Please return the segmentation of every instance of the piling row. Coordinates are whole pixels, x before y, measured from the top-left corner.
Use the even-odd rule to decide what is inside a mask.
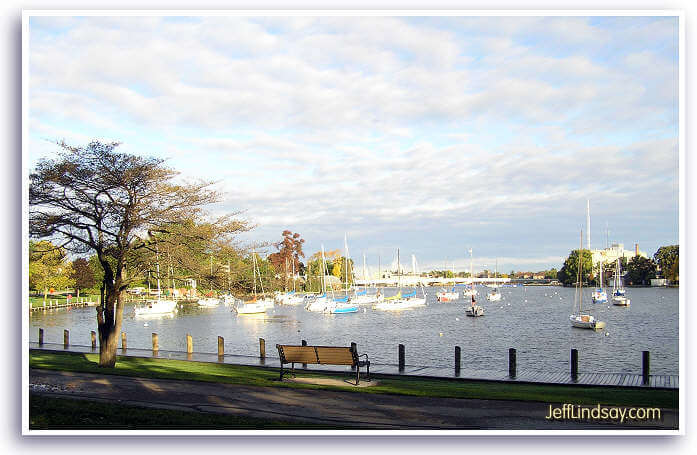
[[[515,348],[510,348],[508,354],[508,375],[510,379],[517,379],[517,352]],[[579,370],[578,365],[579,357],[577,349],[570,349],[570,376],[573,382],[578,381]],[[650,351],[642,351],[642,384],[647,385],[650,379]],[[398,373],[404,373],[406,364],[405,346],[399,343],[398,348]],[[461,346],[455,346],[454,369],[455,376],[460,376],[461,370]],[[186,334],[186,355],[190,359],[193,353],[193,340],[191,334]],[[219,361],[223,361],[224,355],[224,337],[218,336],[217,352]],[[263,364],[266,358],[265,339],[259,337],[259,357]],[[157,356],[159,351],[159,339],[157,333],[152,333],[152,348],[153,356]],[[69,335],[69,330],[63,330],[63,343],[65,350],[70,346]],[[97,336],[95,331],[90,331],[91,347],[94,351],[97,347]],[[125,352],[127,348],[127,338],[125,332],[121,332],[121,349]],[[38,343],[41,347],[44,343],[44,328],[38,328]],[[351,347],[354,351],[358,351],[356,343],[352,342]],[[303,339],[300,344],[307,347],[307,341]],[[306,369],[307,364],[301,366]]]

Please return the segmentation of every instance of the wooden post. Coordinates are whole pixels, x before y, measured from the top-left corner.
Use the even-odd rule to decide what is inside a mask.
[[[307,346],[307,344],[306,340],[302,339],[304,340],[301,340],[301,345],[303,346]],[[302,368],[307,368],[307,364],[303,363],[305,364],[302,364]]]
[[[94,351],[96,348],[96,333],[95,331],[91,331],[90,333],[91,341],[91,347]]]
[[[571,376],[572,380],[576,381],[578,378],[578,353],[577,349],[571,349]]]
[[[64,330],[64,348],[68,348],[69,344],[69,330],[65,329]]]
[[[461,350],[460,346],[455,346],[455,375],[458,376],[460,375],[461,367]]]
[[[265,359],[266,355],[265,354],[265,342],[264,338],[259,338],[259,353],[260,359]]]
[[[187,354],[189,354],[193,353],[193,343],[192,338],[190,334],[186,334],[186,340],[187,350]]]
[[[398,349],[398,353],[399,371],[400,373],[404,371],[405,363],[405,348],[403,344],[399,344]]]
[[[516,349],[512,348],[509,348],[509,376],[511,379],[515,379],[517,374],[517,354]]]
[[[127,348],[127,341],[126,334],[125,332],[121,332],[121,338],[122,350],[124,350],[124,352]]]
[[[43,345],[44,341],[44,330],[41,328],[39,328],[39,338],[38,342],[40,346]]]
[[[642,382],[645,386],[649,384],[650,364],[650,351],[642,351]]]
[[[152,333],[152,349],[154,354],[156,354],[159,350],[159,344],[158,337],[157,333]]]
[[[218,336],[218,355],[219,357],[223,357],[224,355],[224,338],[220,336]]]

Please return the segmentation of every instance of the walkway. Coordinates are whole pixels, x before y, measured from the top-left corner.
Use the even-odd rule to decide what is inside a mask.
[[[300,422],[307,422],[373,430],[398,429],[420,430],[525,429],[590,429],[605,430],[628,429],[677,429],[679,418],[678,410],[661,409],[661,419],[656,421],[607,422],[547,419],[551,405],[545,403],[493,400],[422,397],[269,387],[259,387],[177,380],[149,379],[111,375],[30,369],[29,374],[30,390],[34,393],[63,397],[110,401],[125,405],[143,406],[188,411],[208,412],[267,419]]]

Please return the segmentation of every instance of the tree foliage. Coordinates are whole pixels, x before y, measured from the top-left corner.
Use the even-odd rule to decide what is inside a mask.
[[[111,366],[115,365],[117,343],[122,324],[123,310],[122,292],[152,264],[151,258],[163,236],[180,226],[182,220],[200,221],[205,214],[203,206],[218,201],[220,195],[213,190],[211,182],[183,183],[175,180],[177,172],[165,166],[163,160],[117,152],[118,143],[104,143],[94,141],[81,148],[60,142],[58,158],[40,160],[30,177],[29,202],[30,235],[35,238],[52,238],[68,250],[79,254],[94,253],[103,270],[104,297],[96,310],[100,345],[100,366]],[[248,228],[244,222],[233,223],[230,216],[225,216],[210,223],[216,226],[234,224],[236,232]],[[187,232],[183,237],[191,239]]]
[[[656,265],[653,260],[640,256],[636,256],[628,261],[626,271],[627,269],[626,278],[628,284],[641,285],[645,285],[649,284],[650,280],[656,277]]]
[[[562,267],[557,274],[557,279],[565,285],[571,285],[577,282],[578,278],[579,250],[572,250],[570,254],[565,261]],[[581,276],[582,282],[587,282],[590,280],[592,272],[592,253],[586,249],[581,249]]]
[[[71,276],[73,270],[71,265],[67,260],[67,255],[64,248],[57,247],[49,241],[29,241],[29,288],[43,292],[45,299],[51,289],[64,289],[74,285],[74,281]]]
[[[80,290],[93,288],[96,283],[94,272],[86,258],[77,258],[72,263],[72,272],[71,277],[74,281],[74,285],[79,297]]]
[[[679,272],[679,245],[672,245],[660,247],[654,255],[654,259],[664,277],[670,281],[678,282]]]

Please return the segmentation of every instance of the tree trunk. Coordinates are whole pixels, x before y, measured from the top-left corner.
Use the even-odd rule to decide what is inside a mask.
[[[99,348],[100,354],[98,367],[114,368],[116,361],[118,342],[118,338],[121,331],[123,311],[123,307],[120,290],[106,288],[106,294],[102,305],[97,308],[97,317],[99,337],[100,344]]]

